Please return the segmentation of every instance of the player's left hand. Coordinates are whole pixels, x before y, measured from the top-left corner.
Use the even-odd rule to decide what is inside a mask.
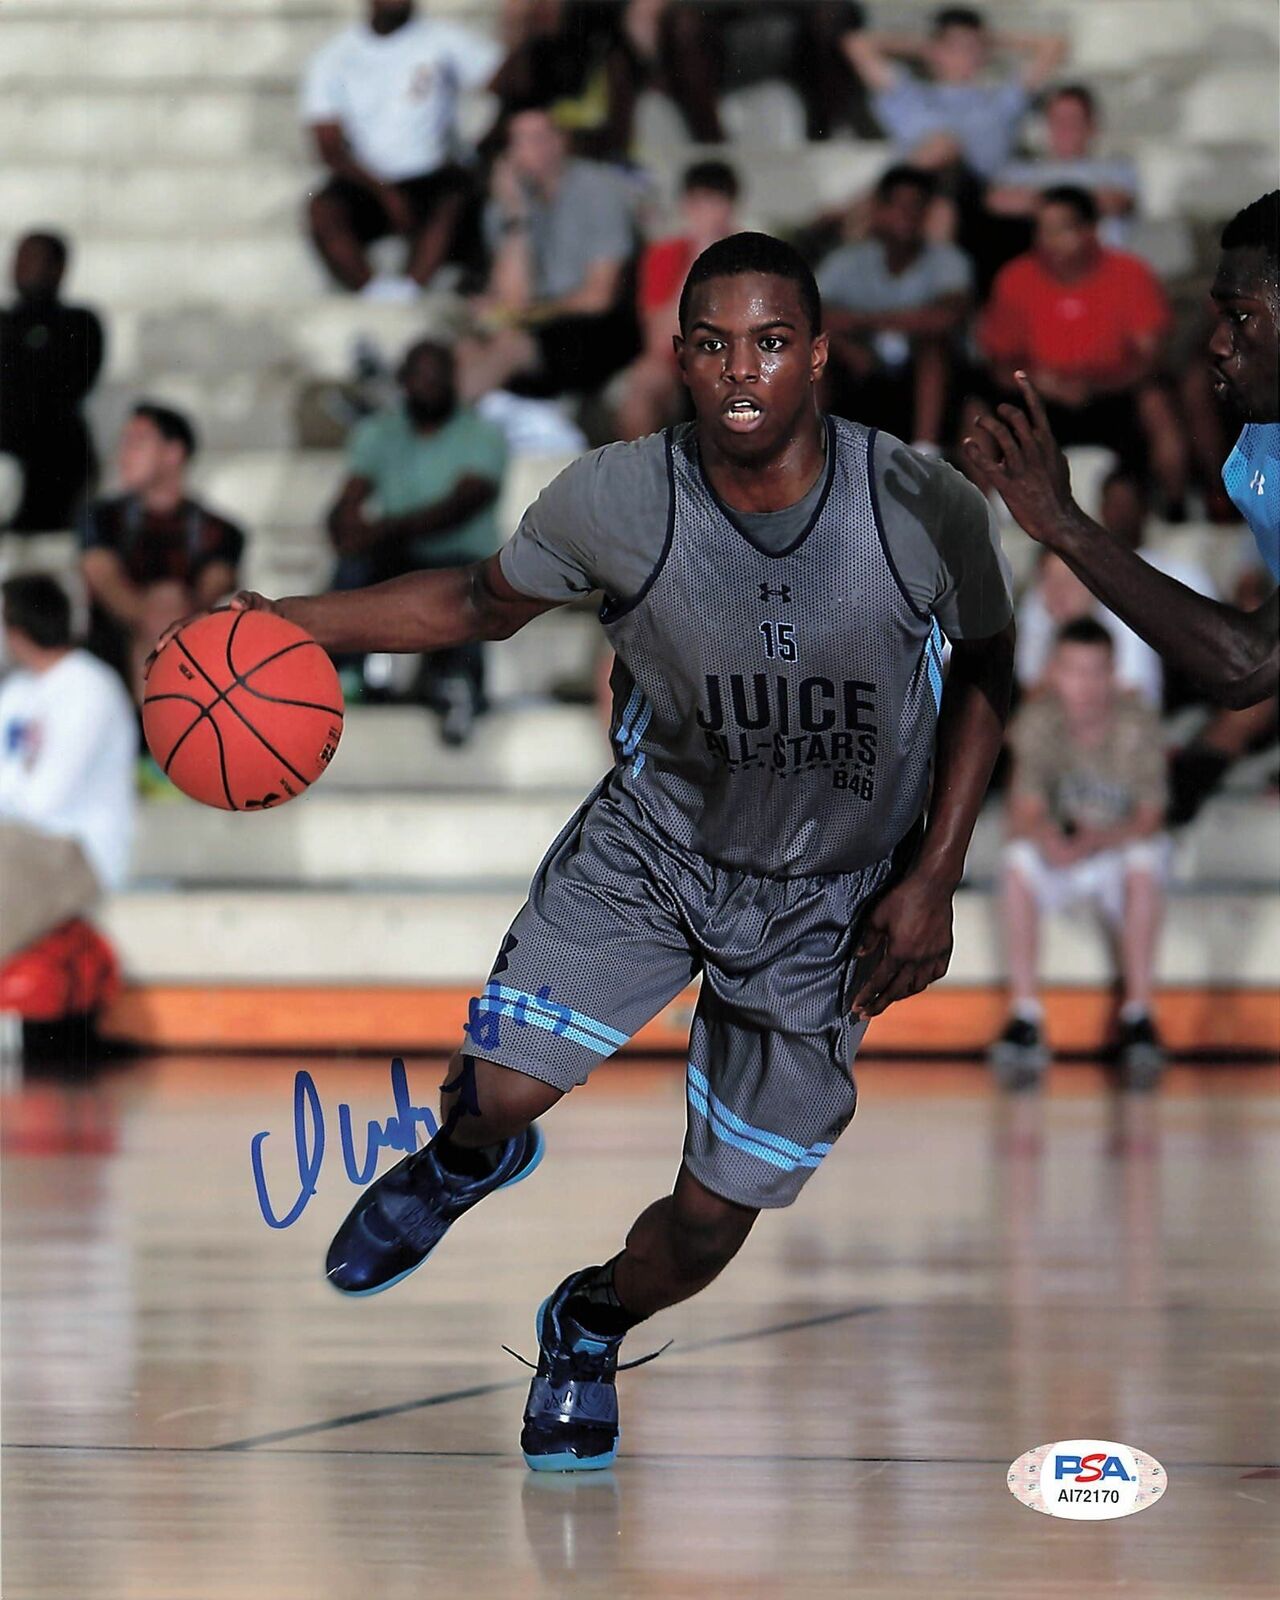
[[[933,879],[910,874],[874,906],[863,927],[856,952],[867,967],[853,1001],[852,1012],[859,1019],[875,1018],[895,1002],[921,991],[946,973],[953,949],[952,894]]]
[[[1003,498],[1011,515],[1032,538],[1052,546],[1054,533],[1076,509],[1071,493],[1068,463],[1051,430],[1040,395],[1024,372],[1015,374],[1025,410],[1007,402],[978,417],[971,435],[962,442],[965,454],[984,489],[994,489]]]

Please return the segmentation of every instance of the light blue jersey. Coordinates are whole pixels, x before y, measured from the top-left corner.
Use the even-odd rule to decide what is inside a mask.
[[[1280,583],[1280,423],[1246,424],[1222,470],[1223,482],[1228,494],[1252,530],[1261,556],[1273,577]]]

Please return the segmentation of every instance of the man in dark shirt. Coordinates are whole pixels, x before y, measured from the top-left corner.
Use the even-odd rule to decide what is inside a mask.
[[[123,493],[91,504],[81,526],[82,570],[94,607],[93,644],[96,651],[119,668],[140,692],[142,661],[154,638],[172,622],[192,611],[209,607],[234,590],[245,537],[239,528],[208,510],[187,494],[187,473],[197,445],[194,430],[183,414],[160,405],[140,402],[134,409],[118,441],[117,472]]]
[[[12,274],[16,298],[12,306],[0,312],[0,448],[20,462],[24,476],[23,496],[10,525],[14,532],[57,531],[72,526],[82,498],[96,471],[96,457],[81,406],[97,379],[103,356],[103,331],[97,315],[85,308],[65,305],[58,298],[68,259],[67,243],[56,234],[32,233],[21,239],[14,254]]]

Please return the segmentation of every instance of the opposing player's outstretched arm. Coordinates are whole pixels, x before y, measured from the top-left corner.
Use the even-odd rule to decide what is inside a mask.
[[[471,642],[508,638],[537,616],[563,602],[531,598],[508,584],[496,555],[483,562],[467,566],[414,573],[362,589],[272,600],[244,590],[231,600],[232,608],[268,610],[302,626],[325,649],[334,653],[427,653]],[[184,623],[176,623],[155,646],[157,652]]]
[[[1150,565],[1085,514],[1071,496],[1068,465],[1049,427],[1040,397],[1024,372],[1015,375],[1026,409],[1007,403],[980,418],[972,436],[964,441],[967,456],[984,484],[999,491],[1012,515],[1030,536],[1058,553],[1102,602],[1216,702],[1233,707],[1246,707],[1276,694],[1280,686],[1280,591],[1275,591],[1260,609],[1250,612],[1206,598]]]
[[[962,877],[966,854],[1003,740],[1010,707],[1014,652],[1014,625],[1011,621],[1001,632],[984,639],[954,641],[937,727],[934,779],[927,824],[918,857],[906,876],[873,907],[861,932],[857,954],[868,964],[852,1005],[855,1016],[874,1018],[895,1002],[921,991],[946,973],[952,951],[952,899]]]

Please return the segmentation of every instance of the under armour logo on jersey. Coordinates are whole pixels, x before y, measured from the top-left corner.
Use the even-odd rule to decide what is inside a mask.
[[[791,586],[784,584],[777,588],[771,588],[766,581],[761,580],[759,587],[759,597],[762,602],[766,602],[772,598],[777,598],[786,603],[790,602],[792,593]]]
[[[1260,470],[1256,470],[1250,482],[1249,487],[1253,492],[1260,496],[1264,496],[1266,479],[1264,472]]]

